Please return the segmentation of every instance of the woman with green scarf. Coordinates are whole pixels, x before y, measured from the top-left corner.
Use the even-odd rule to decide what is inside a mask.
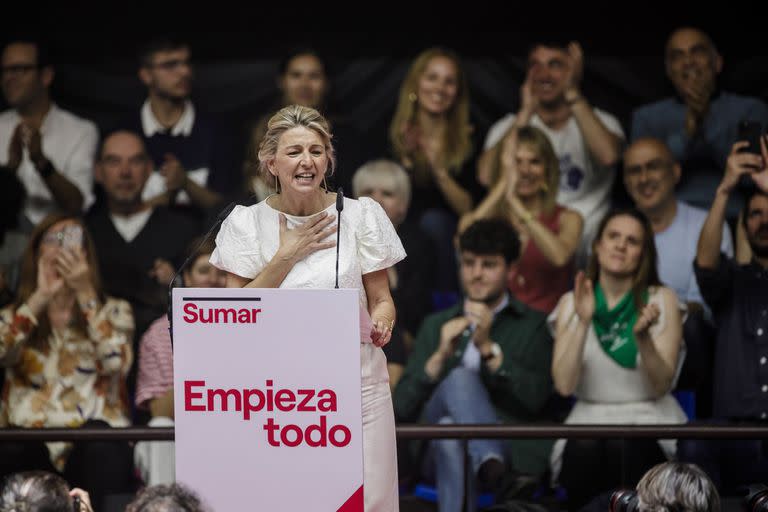
[[[592,248],[586,275],[582,272],[577,275],[574,290],[563,296],[549,319],[555,341],[552,365],[552,376],[555,387],[562,396],[576,395],[577,401],[566,420],[567,424],[677,424],[686,422],[686,416],[675,399],[670,395],[682,358],[682,310],[674,291],[661,285],[658,276],[653,232],[648,219],[637,210],[612,211],[602,221]],[[552,459],[553,478],[558,478],[569,494],[569,510],[577,510],[594,496],[622,485],[634,486],[646,470],[674,455],[675,440],[641,440],[628,441],[624,447],[613,440],[559,440],[553,448]]]

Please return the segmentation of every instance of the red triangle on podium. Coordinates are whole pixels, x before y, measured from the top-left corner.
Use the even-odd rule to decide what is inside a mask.
[[[337,509],[337,512],[364,512],[364,497],[363,486],[361,485],[350,497],[342,506]]]

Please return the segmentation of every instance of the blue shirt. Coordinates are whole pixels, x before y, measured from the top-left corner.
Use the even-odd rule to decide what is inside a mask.
[[[707,211],[693,207],[678,200],[676,214],[672,223],[662,232],[655,234],[655,241],[658,255],[658,272],[662,283],[674,290],[682,302],[696,302],[704,305],[707,312],[707,317],[712,318],[699,289],[694,272],[693,265],[696,255],[698,239],[707,215]],[[721,246],[721,251],[730,258],[733,254],[732,236],[728,225],[724,223]]]
[[[702,126],[691,139],[686,132],[685,125],[687,106],[677,98],[669,98],[640,107],[633,113],[631,127],[631,141],[648,137],[660,139],[668,146],[676,160],[681,164],[683,172],[677,192],[679,198],[697,207],[708,209],[723,175],[726,162],[732,146],[738,140],[738,123],[743,120],[759,121],[764,127],[768,125],[768,106],[757,98],[722,92],[712,100]],[[728,204],[727,214],[730,218],[737,216],[741,201],[737,194],[733,194]]]

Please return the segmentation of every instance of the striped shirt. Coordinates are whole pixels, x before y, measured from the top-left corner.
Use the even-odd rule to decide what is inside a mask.
[[[139,363],[135,401],[136,406],[140,408],[148,408],[148,402],[152,399],[160,397],[173,387],[173,357],[167,317],[163,315],[152,323],[141,339],[139,351]]]

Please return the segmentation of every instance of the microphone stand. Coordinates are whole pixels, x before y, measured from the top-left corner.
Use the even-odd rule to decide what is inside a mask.
[[[185,269],[189,264],[192,257],[198,250],[209,238],[215,229],[222,223],[235,207],[237,203],[231,202],[219,213],[215,221],[211,227],[185,260],[175,273],[168,286],[168,296],[167,317],[169,324],[169,331],[171,342],[171,346],[173,349],[173,326],[172,303],[172,291],[177,278]]]
[[[337,232],[336,255],[335,278],[335,288],[339,289],[339,257],[340,243],[341,221],[341,216],[344,205],[344,196],[342,187],[338,187],[337,190],[336,206],[337,216]]]

